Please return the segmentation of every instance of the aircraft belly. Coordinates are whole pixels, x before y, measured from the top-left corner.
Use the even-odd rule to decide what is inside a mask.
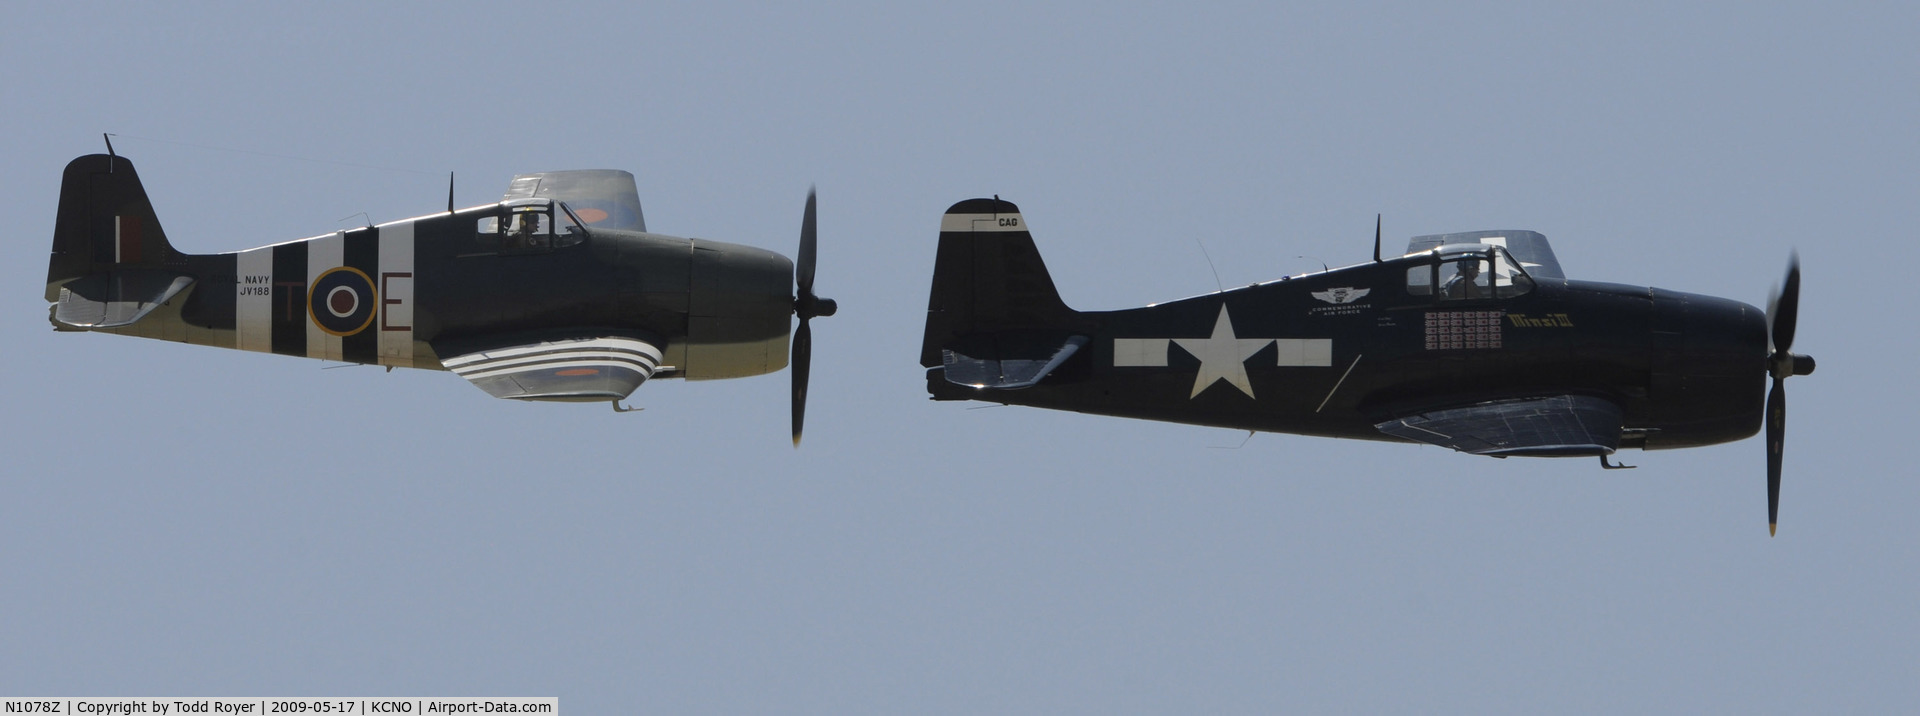
[[[1068,390],[1042,391],[1036,389],[1026,396],[1012,397],[1014,391],[998,392],[992,396],[977,396],[976,399],[1118,417],[1151,420],[1220,428],[1343,438],[1383,439],[1370,423],[1345,410],[1316,411],[1314,401],[1274,401],[1256,406],[1226,406],[1208,401],[1184,405],[1171,402],[1153,402],[1145,400],[1103,401],[1090,394]],[[1150,386],[1133,385],[1127,388],[1145,395],[1177,393],[1182,386],[1170,383],[1157,390]],[[1176,397],[1185,401],[1183,393]]]

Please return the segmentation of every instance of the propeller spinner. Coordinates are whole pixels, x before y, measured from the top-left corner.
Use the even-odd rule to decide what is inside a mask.
[[[813,291],[816,256],[816,200],[814,191],[810,189],[805,208],[798,256],[795,268],[797,289],[794,310],[799,319],[799,324],[793,335],[791,350],[792,394],[792,419],[793,441],[796,448],[801,442],[811,358],[811,341],[810,318],[835,315],[838,305],[831,299],[819,298]]]
[[[1789,376],[1810,374],[1815,369],[1815,361],[1809,356],[1794,354],[1790,351],[1797,325],[1797,308],[1799,293],[1800,273],[1797,253],[1791,257],[1785,280],[1769,302],[1768,318],[1770,353],[1767,366],[1773,381],[1766,404],[1769,531],[1771,535],[1777,534],[1777,519],[1782,466],[1786,403],[1784,381]]]

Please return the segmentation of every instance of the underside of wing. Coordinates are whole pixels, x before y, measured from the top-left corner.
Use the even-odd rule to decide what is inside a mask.
[[[634,176],[630,172],[615,170],[572,170],[515,175],[503,199],[548,198],[565,202],[588,227],[642,232],[646,231],[641,205]]]
[[[1518,456],[1547,457],[1585,457],[1610,455],[1618,448],[1623,420],[1622,408],[1609,400],[1587,396],[1565,395],[1489,402],[1458,408],[1432,411],[1379,423],[1375,427],[1386,435],[1437,445],[1473,454],[1499,457]]]
[[[659,343],[638,337],[607,335],[488,341],[484,339],[452,342],[443,349],[438,343],[434,348],[446,356],[441,364],[495,397],[523,400],[575,402],[618,400],[625,398],[658,370],[662,355]]]

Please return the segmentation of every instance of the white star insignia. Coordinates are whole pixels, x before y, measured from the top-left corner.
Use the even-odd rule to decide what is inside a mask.
[[[1226,306],[1222,305],[1211,338],[1177,338],[1172,341],[1202,362],[1190,397],[1195,397],[1219,380],[1225,380],[1250,397],[1254,397],[1243,362],[1268,345],[1273,344],[1273,339],[1241,339],[1236,337]]]

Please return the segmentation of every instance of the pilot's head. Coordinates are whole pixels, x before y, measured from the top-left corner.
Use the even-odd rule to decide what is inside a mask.
[[[1479,261],[1468,261],[1462,262],[1460,267],[1461,273],[1469,277],[1476,276],[1480,271]]]

